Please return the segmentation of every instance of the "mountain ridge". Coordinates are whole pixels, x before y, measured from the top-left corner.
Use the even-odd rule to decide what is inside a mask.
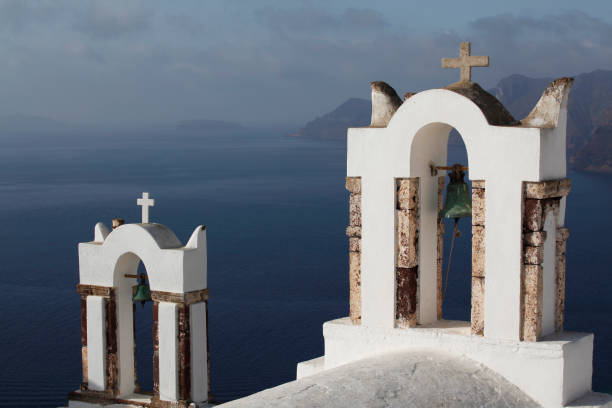
[[[612,173],[612,71],[601,70],[575,75],[568,106],[567,141],[567,151],[569,164],[577,170]],[[351,127],[369,126],[372,105],[369,100],[358,98],[350,98],[336,109],[309,122],[293,135],[326,139],[342,139],[346,137],[346,128]],[[496,86],[487,90],[502,103],[515,118],[522,119],[529,114],[548,85],[555,78],[532,78],[518,74],[514,74],[500,80]],[[451,135],[451,143],[458,141],[458,135]]]

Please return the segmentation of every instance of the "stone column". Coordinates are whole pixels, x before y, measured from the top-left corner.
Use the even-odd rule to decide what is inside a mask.
[[[190,310],[189,314],[190,338],[191,349],[190,356],[191,377],[189,387],[191,401],[198,402],[211,401],[210,392],[209,351],[208,333],[207,329],[208,325],[207,313],[208,309],[206,301],[200,301],[187,306]]]
[[[81,333],[82,355],[82,366],[83,382],[81,386],[82,391],[103,392],[107,395],[113,396],[117,394],[118,363],[117,354],[117,320],[115,304],[115,291],[112,287],[78,284],[77,291],[81,297]]]
[[[178,351],[179,347],[177,303],[171,302],[163,301],[154,297],[152,298],[158,301],[158,343],[157,341],[159,367],[158,368],[158,376],[159,380],[158,389],[159,394],[156,397],[161,401],[177,402],[179,399],[179,356]]]
[[[443,265],[443,240],[445,229],[444,221],[439,212],[443,209],[443,196],[445,185],[445,176],[438,176],[438,193],[437,212],[438,216],[437,223],[437,267],[436,271],[437,285],[437,320],[442,320],[442,314],[443,296],[442,289]]]
[[[152,407],[167,407],[169,402],[179,407],[186,407],[192,402],[202,403],[208,400],[209,387],[208,362],[209,358],[207,340],[206,302],[208,298],[208,288],[183,294],[156,291],[152,292],[154,320],[154,396],[152,402]]]
[[[82,383],[80,387],[82,391],[87,390],[88,376],[88,369],[87,334],[87,295],[81,295],[81,339],[82,361]]]
[[[347,228],[346,233],[349,238],[349,280],[350,284],[349,301],[350,308],[349,317],[353,323],[360,324],[361,320],[361,244],[361,177],[346,177],[346,189],[350,192],[349,217],[349,225]]]
[[[418,291],[418,252],[419,216],[418,212],[419,206],[419,178],[396,179],[397,194],[396,203],[396,240],[397,244],[396,259],[396,323],[398,327],[415,327],[417,323]]]
[[[159,303],[160,302],[153,300],[152,311],[152,325],[153,347],[153,395],[154,395],[153,399],[159,399],[159,381],[160,379],[159,366]]]
[[[567,228],[561,227],[557,229],[556,240],[556,257],[555,264],[557,293],[556,296],[556,306],[555,327],[556,331],[562,331],[564,324],[564,309],[565,293],[566,261],[566,247],[567,239],[569,236],[569,232]]]
[[[183,304],[177,304],[178,314],[178,357],[179,397],[180,400],[189,400],[191,396],[191,341],[190,318],[190,306]]]
[[[549,334],[542,331],[543,323],[543,314],[544,290],[550,290],[554,292],[554,316],[549,317],[554,320],[554,330],[562,330],[563,322],[565,287],[565,244],[568,234],[567,229],[558,224],[561,198],[567,195],[570,190],[570,180],[566,179],[537,182],[524,182],[523,221],[523,268],[521,276],[521,340],[528,341],[537,341],[542,335]],[[545,243],[550,239],[554,240],[555,256],[554,262],[555,276],[551,278],[555,288],[544,288],[545,277],[544,273]],[[545,231],[545,222],[548,217],[554,217],[554,226],[552,231]]]
[[[117,332],[117,317],[116,306],[115,289],[112,287],[110,295],[105,301],[106,313],[106,341],[107,357],[106,374],[107,378],[106,391],[110,394],[114,396],[118,395],[119,389],[118,379],[119,375],[118,372],[119,366],[118,355]]]
[[[485,190],[485,180],[476,180],[472,182],[472,279],[471,302],[471,333],[475,335],[484,335],[485,275],[485,213],[486,209]]]

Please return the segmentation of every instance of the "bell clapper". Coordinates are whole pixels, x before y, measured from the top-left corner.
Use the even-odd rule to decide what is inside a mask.
[[[442,304],[446,296],[446,291],[447,287],[450,268],[452,257],[455,242],[455,238],[461,236],[461,232],[458,228],[458,224],[459,218],[455,218],[454,221],[453,235],[452,237],[450,250],[446,273],[444,286],[442,298]]]

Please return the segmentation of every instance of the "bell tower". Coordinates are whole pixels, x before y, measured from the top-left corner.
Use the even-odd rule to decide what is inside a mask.
[[[149,208],[155,203],[145,192],[137,204],[144,206],[142,223],[124,224],[122,220],[115,222],[112,232],[102,223],[95,224],[93,241],[79,243],[79,283],[77,287],[81,302],[83,380],[80,389],[69,394],[69,407],[133,406],[186,408],[195,404],[200,407],[208,406],[209,395],[208,312],[206,229],[203,225],[196,227],[185,246],[168,227],[149,221]],[[135,363],[133,302],[152,302],[153,326],[151,334],[153,338],[153,389],[151,394],[141,393],[137,386]],[[142,262],[148,275],[138,275],[138,265]]]
[[[349,192],[349,245],[350,316],[324,323],[325,357],[298,364],[298,378],[381,353],[408,350],[438,349],[470,358],[498,372],[543,406],[561,407],[591,390],[593,335],[563,331],[565,280],[565,248],[568,232],[564,225],[565,204],[570,188],[565,162],[567,106],[572,78],[559,78],[550,84],[528,117],[517,121],[499,101],[471,80],[471,67],[489,66],[489,57],[471,56],[470,43],[462,43],[459,59],[442,59],[443,68],[461,68],[461,80],[446,87],[408,94],[398,107],[388,95],[396,94],[389,85],[375,81],[372,86],[372,126],[348,129],[346,187]],[[472,260],[471,277],[471,321],[442,320],[443,218],[471,217]],[[450,166],[447,162],[448,136],[455,128],[464,140],[468,163]],[[468,169],[472,187],[471,195],[463,178]],[[450,176],[446,199],[443,205],[446,171]]]

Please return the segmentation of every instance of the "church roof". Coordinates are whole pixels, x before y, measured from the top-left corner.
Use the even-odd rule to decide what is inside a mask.
[[[468,358],[436,351],[394,353],[363,360],[332,369],[260,392],[247,397],[224,404],[227,408],[240,407],[244,408],[253,407],[370,407],[380,406],[391,407],[504,407],[508,408],[517,407],[527,408],[540,406],[500,375]]]
[[[497,98],[486,91],[476,83],[465,81],[459,81],[443,88],[459,94],[471,100],[478,106],[485,116],[490,125],[503,126],[513,126],[520,125],[519,121],[515,119]]]

